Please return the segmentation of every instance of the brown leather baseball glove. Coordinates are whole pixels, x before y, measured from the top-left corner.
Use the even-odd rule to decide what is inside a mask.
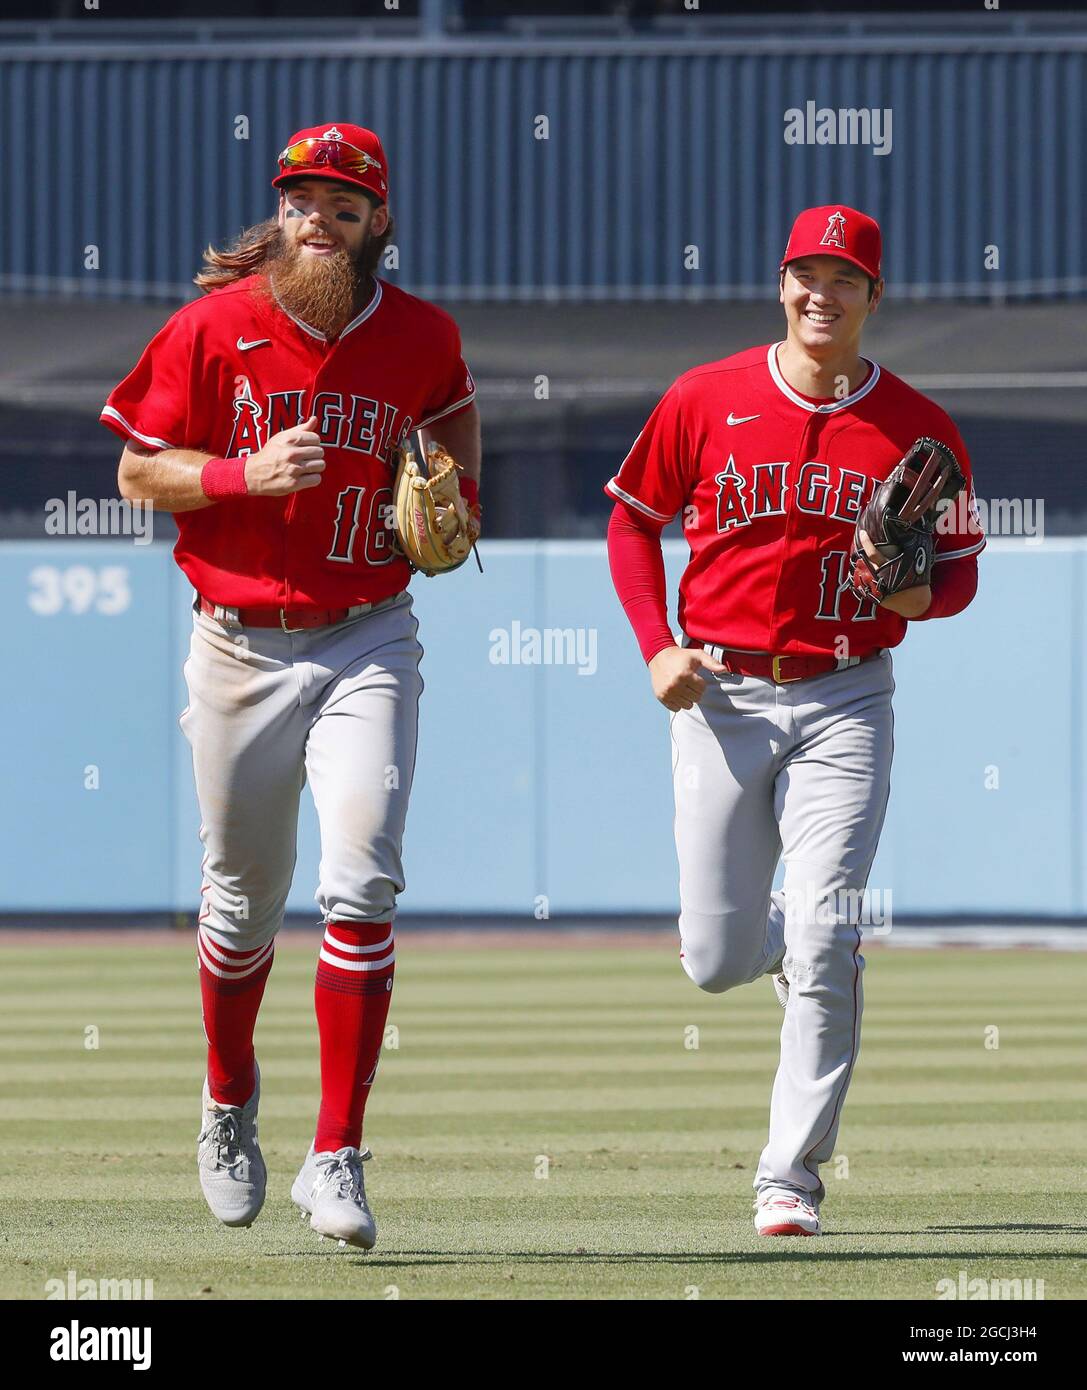
[[[958,497],[966,481],[953,452],[945,445],[930,437],[920,437],[877,490],[856,523],[850,561],[850,587],[858,598],[879,602],[897,592],[930,583],[939,503]],[[866,555],[860,536],[862,530],[884,558],[879,565]]]

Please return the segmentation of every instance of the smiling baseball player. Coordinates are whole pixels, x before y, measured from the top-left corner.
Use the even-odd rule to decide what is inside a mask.
[[[671,713],[682,965],[697,986],[716,993],[770,974],[785,1014],[766,1145],[755,1176],[755,1228],[762,1235],[815,1235],[825,1190],[818,1168],[831,1157],[859,1044],[864,960],[860,954],[863,895],[885,815],[892,753],[892,648],[904,639],[909,620],[949,617],[965,609],[976,591],[980,533],[965,447],[953,422],[939,407],[859,353],[862,331],[883,296],[880,228],[852,207],[812,207],[797,217],[779,271],[786,338],[686,372],[665,394],[606,491],[615,501],[607,539],[614,583],[649,667],[653,693]],[[691,552],[679,589],[680,644],[668,625],[660,533],[679,514]],[[779,858],[784,861],[784,888],[771,891]]]
[[[412,569],[393,544],[391,455],[416,430],[426,444],[439,439],[459,466],[462,499],[478,518],[479,420],[456,325],[443,311],[394,287],[374,274],[392,232],[387,159],[376,134],[341,122],[298,131],[278,158],[278,214],[224,251],[209,250],[197,283],[207,294],[173,314],[108,401],[101,419],[127,441],[118,472],[122,495],[175,513],[179,534],[174,556],[196,590],[184,731],[192,747],[205,850],[197,951],[208,1061],[197,1155],[202,1189],[212,1212],[228,1226],[250,1226],[263,1204],[267,1176],[256,1133],[260,1083],[252,1038],[295,865],[299,797],[308,778],[320,820],[321,862],[317,894],[325,929],[316,972],[315,1003],[320,1040],[321,1100],[314,1139],[291,1193],[316,1232],[368,1249],[377,1237],[361,1174],[363,1113],[378,1061],[393,983],[395,903],[404,886],[401,846],[416,751],[421,652],[407,586]]]

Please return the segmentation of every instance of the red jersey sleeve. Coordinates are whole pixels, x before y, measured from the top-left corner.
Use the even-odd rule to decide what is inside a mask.
[[[148,344],[133,370],[110,394],[99,419],[126,440],[132,439],[154,449],[197,447],[200,441],[193,438],[190,428],[190,376],[193,357],[193,328],[191,316],[178,312],[170,318]]]
[[[952,449],[966,478],[966,485],[956,501],[946,505],[937,520],[934,563],[956,560],[976,555],[984,548],[986,541],[977,506],[971,463],[966,447],[958,430],[949,417],[945,417],[944,428],[935,437],[946,443]]]
[[[452,324],[452,335],[448,352],[444,354],[439,367],[435,389],[428,398],[421,418],[416,428],[425,428],[439,420],[451,417],[473,404],[476,394],[473,378],[464,360],[459,330]]]
[[[675,382],[658,403],[615,476],[603,488],[608,496],[658,523],[667,524],[682,509],[689,492],[692,463],[681,408],[680,386]]]

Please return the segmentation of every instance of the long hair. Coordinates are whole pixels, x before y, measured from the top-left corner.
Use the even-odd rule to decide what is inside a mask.
[[[195,283],[203,292],[209,292],[251,275],[262,273],[282,249],[282,231],[275,216],[243,230],[233,242],[225,248],[207,247],[203,254],[204,268],[193,277]],[[391,216],[385,231],[379,236],[369,236],[360,261],[361,268],[366,275],[374,275],[394,232],[394,226]]]

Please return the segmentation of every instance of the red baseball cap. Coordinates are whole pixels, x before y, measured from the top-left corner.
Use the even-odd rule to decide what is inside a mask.
[[[804,210],[796,217],[779,270],[787,264],[804,256],[823,255],[836,256],[857,266],[874,279],[880,279],[882,240],[880,226],[874,219],[855,209],[842,205],[828,205]]]
[[[292,180],[315,177],[332,179],[354,185],[371,193],[383,204],[388,201],[388,165],[380,139],[374,132],[350,123],[330,123],[300,130],[293,135],[278,158],[280,172],[272,181],[272,187],[282,187]]]

